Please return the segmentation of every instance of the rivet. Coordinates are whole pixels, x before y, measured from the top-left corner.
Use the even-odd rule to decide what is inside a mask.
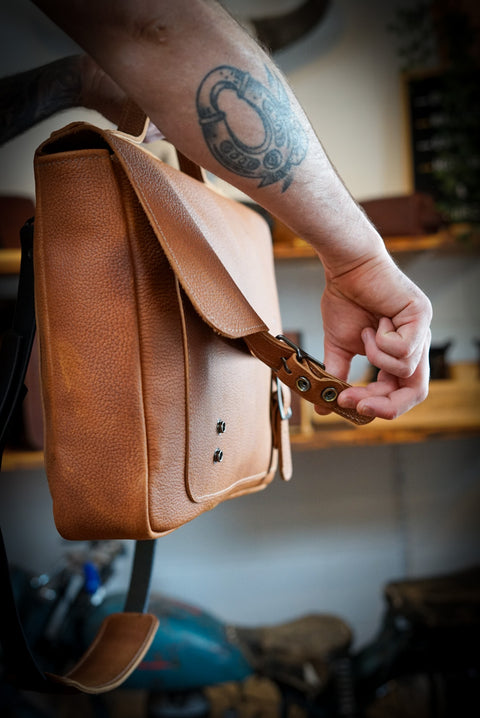
[[[326,387],[328,388],[324,389],[321,395],[323,400],[327,402],[332,402],[336,399],[338,394],[336,389],[333,387]]]
[[[226,425],[225,421],[221,420],[218,420],[216,425],[216,429],[218,434],[222,434],[224,433],[226,429]]]
[[[311,383],[310,383],[309,379],[303,376],[300,376],[296,381],[296,385],[299,390],[299,391],[304,392],[308,391],[311,387]]]
[[[223,451],[219,448],[217,448],[214,453],[213,457],[213,461],[217,463],[221,462],[223,459]]]

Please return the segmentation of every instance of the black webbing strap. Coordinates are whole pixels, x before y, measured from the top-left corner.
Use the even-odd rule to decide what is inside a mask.
[[[156,543],[156,539],[151,540],[137,540],[135,543],[135,554],[130,578],[129,587],[124,607],[124,612],[135,612],[142,613],[146,611],[149,599]]]
[[[20,231],[22,253],[16,304],[11,328],[3,335],[0,350],[0,466],[11,423],[26,394],[24,381],[35,333],[34,283],[33,262],[33,220],[29,220]],[[0,624],[0,633],[7,679],[16,684],[19,675],[32,690],[44,691],[48,681],[39,668],[28,646],[17,611],[13,589],[10,578],[7,556],[3,536],[0,530],[0,573],[3,607]]]
[[[26,393],[24,382],[36,328],[35,321],[33,252],[33,220],[29,220],[21,231],[22,254],[15,311],[11,329],[3,336],[0,348],[0,466],[11,422]],[[3,661],[6,679],[21,689],[48,693],[71,692],[76,690],[52,680],[40,669],[31,651],[24,633],[16,605],[3,536],[0,529],[0,581],[3,607],[0,617],[0,639],[3,649]],[[124,612],[129,613],[144,613],[148,603],[156,540],[136,541],[135,554]]]
[[[0,638],[3,650],[3,661],[6,680],[19,688],[40,692],[66,692],[61,687],[52,684],[39,667],[31,651],[23,630],[17,609],[9,570],[8,561],[3,536],[0,530],[0,578],[2,589],[2,601],[3,605],[0,623]]]
[[[3,335],[0,347],[0,466],[11,422],[26,393],[24,382],[36,329],[35,318],[34,288],[33,251],[33,220],[29,220],[23,227],[20,233],[22,252],[16,304],[11,328]]]

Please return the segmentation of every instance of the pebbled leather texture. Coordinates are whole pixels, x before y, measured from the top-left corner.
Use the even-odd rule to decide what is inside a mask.
[[[243,336],[263,330],[281,331],[270,235],[266,221],[257,213],[223,197],[198,181],[166,165],[123,135],[76,123],[53,135],[36,153],[35,285],[45,423],[45,462],[57,528],[64,537],[77,540],[113,538],[148,539],[167,533],[228,498],[264,488],[275,474],[280,446],[273,443],[271,370],[249,353]]]

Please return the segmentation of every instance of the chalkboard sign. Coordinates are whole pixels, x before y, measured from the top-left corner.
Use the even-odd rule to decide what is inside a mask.
[[[431,72],[406,77],[406,92],[410,137],[413,183],[415,191],[430,193],[453,222],[480,222],[480,173],[479,78],[470,72],[466,75],[453,77],[451,73]]]
[[[443,106],[442,77],[437,74],[421,77],[411,77],[407,79],[408,91],[408,99],[414,186],[417,191],[429,192],[437,198],[440,192],[434,171],[437,161],[437,155],[444,142],[442,127],[445,122]]]

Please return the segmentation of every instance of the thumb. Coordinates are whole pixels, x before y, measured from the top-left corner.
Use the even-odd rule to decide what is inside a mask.
[[[324,362],[326,371],[342,380],[347,381],[350,369],[352,359],[352,355],[345,352],[334,347],[328,346],[326,344],[324,352]]]

